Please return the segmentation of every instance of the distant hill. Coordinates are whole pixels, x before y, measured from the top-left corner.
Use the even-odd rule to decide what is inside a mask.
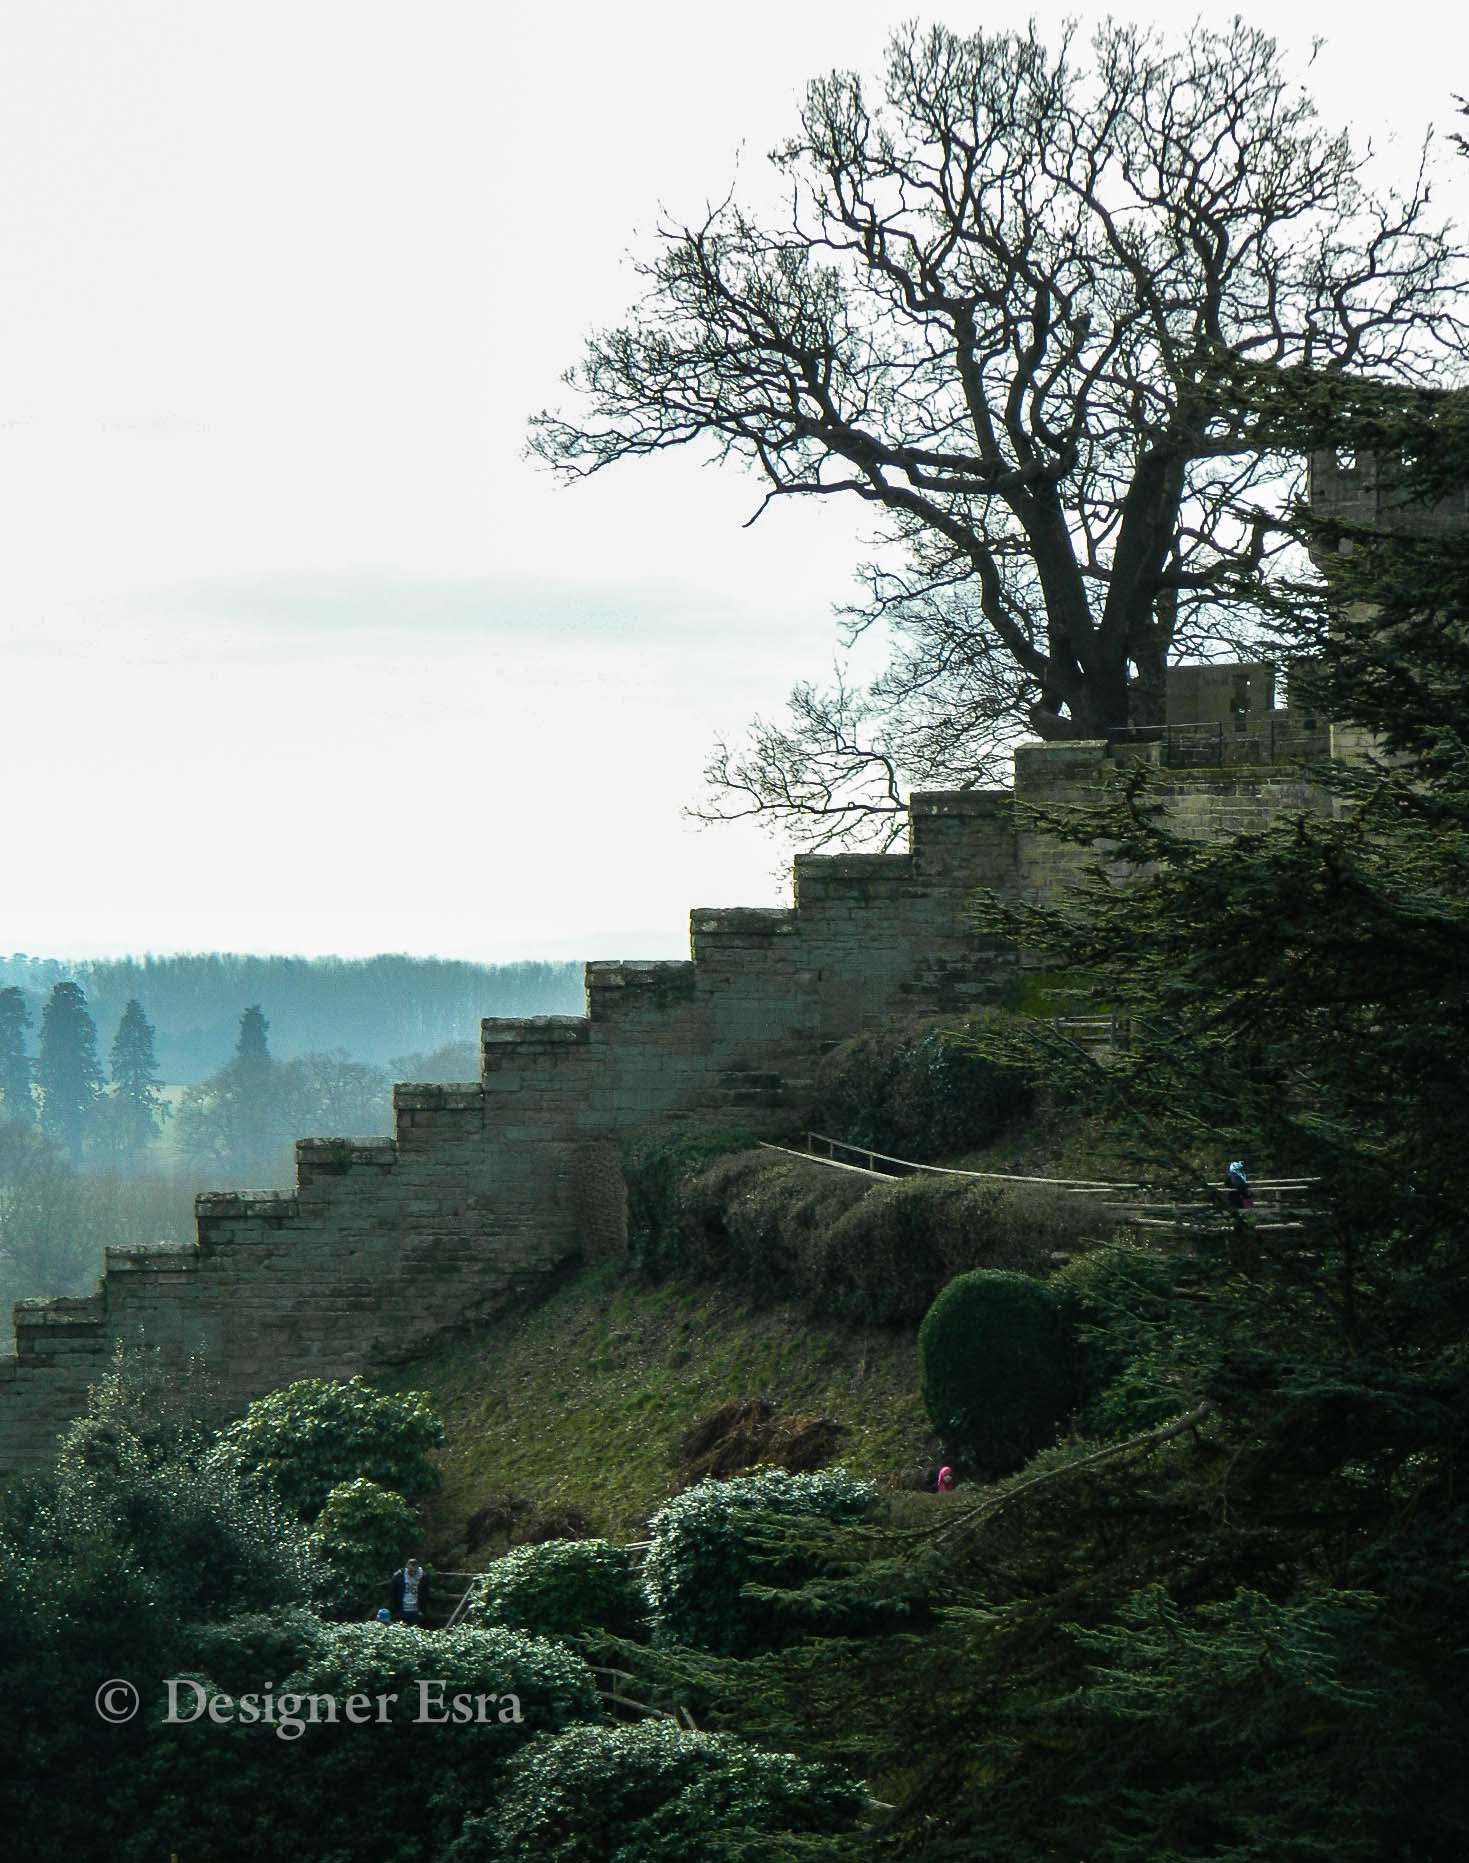
[[[42,1005],[56,982],[73,980],[85,990],[104,1062],[127,1000],[136,996],[157,1031],[156,1048],[162,1076],[172,1084],[192,1084],[218,1069],[233,1053],[242,1009],[258,1003],[269,1021],[271,1052],[282,1061],[307,1053],[344,1049],[358,1059],[385,1066],[396,1057],[474,1041],[480,1017],[582,1013],[583,1001],[581,963],[525,961],[496,966],[393,954],[363,959],[278,957],[210,953],[76,962],[20,954],[0,959],[0,987],[17,986],[27,994],[36,1025],[29,1040],[34,1053]]]

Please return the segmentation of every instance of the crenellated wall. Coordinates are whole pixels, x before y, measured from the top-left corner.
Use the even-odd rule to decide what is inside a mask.
[[[588,963],[585,1016],[486,1021],[481,1081],[463,1086],[397,1086],[392,1139],[299,1141],[293,1193],[243,1192],[197,1198],[195,1243],[107,1250],[100,1290],[90,1297],[24,1301],[15,1306],[15,1355],[0,1359],[0,1469],[44,1458],[118,1341],[142,1341],[180,1360],[203,1353],[230,1407],[300,1376],[345,1376],[399,1361],[449,1329],[488,1315],[575,1258],[624,1246],[621,1144],[627,1132],[668,1121],[706,1120],[756,1131],[778,1130],[800,1113],[821,1046],[885,1018],[963,1010],[1000,998],[1016,954],[964,929],[963,901],[976,886],[1013,887],[1017,871],[1012,798],[1009,793],[920,795],[912,801],[906,854],[798,858],[793,908],[695,910],[690,917],[690,961]]]
[[[98,1293],[17,1304],[14,1357],[0,1358],[0,1469],[44,1458],[118,1341],[143,1341],[180,1360],[202,1352],[231,1408],[295,1378],[370,1372],[404,1358],[448,1331],[487,1316],[572,1261],[626,1246],[621,1147],[628,1133],[675,1122],[709,1122],[759,1133],[785,1130],[804,1112],[814,1063],[827,1045],[882,1021],[972,1010],[1006,996],[1021,958],[1012,948],[966,929],[965,902],[978,886],[1040,900],[1066,887],[1084,858],[1036,825],[1024,806],[1095,806],[1112,776],[1116,756],[1101,741],[1026,747],[1017,753],[1015,791],[919,794],[911,799],[906,853],[797,857],[792,908],[693,910],[689,961],[588,963],[585,1016],[485,1021],[479,1083],[395,1088],[393,1138],[300,1140],[292,1194],[243,1192],[197,1198],[195,1243],[108,1250]],[[1159,771],[1175,819],[1196,834],[1222,834],[1262,825],[1279,812],[1326,806],[1299,771],[1237,767]],[[1158,745],[1137,745],[1125,753],[1157,761]]]

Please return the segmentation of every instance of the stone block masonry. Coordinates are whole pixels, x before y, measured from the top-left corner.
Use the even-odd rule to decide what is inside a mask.
[[[21,1301],[15,1309],[15,1355],[0,1359],[0,1469],[45,1459],[119,1341],[141,1341],[179,1362],[202,1353],[230,1408],[299,1377],[370,1374],[410,1355],[446,1332],[490,1315],[576,1258],[621,1250],[626,1240],[620,1145],[629,1132],[669,1122],[697,1120],[759,1132],[781,1129],[800,1113],[820,1046],[879,1020],[966,1009],[999,998],[1015,957],[964,930],[964,898],[976,885],[1012,886],[1015,862],[1009,793],[916,796],[904,855],[801,859],[793,909],[693,911],[689,961],[594,963],[586,966],[586,1016],[486,1021],[481,1080],[461,1086],[397,1086],[392,1138],[300,1140],[293,1191],[214,1194],[197,1198],[194,1243],[107,1250],[99,1292],[86,1298]]]
[[[814,1064],[829,1044],[879,1024],[964,1012],[1004,1000],[1020,960],[1014,949],[968,930],[964,910],[975,888],[1042,898],[1070,882],[1075,860],[1016,805],[1094,802],[1108,774],[1105,744],[1038,746],[1018,754],[1016,791],[914,795],[905,853],[797,857],[790,909],[694,909],[688,961],[588,963],[585,1016],[485,1021],[480,1081],[460,1086],[398,1085],[392,1138],[300,1140],[293,1191],[213,1194],[196,1199],[196,1238],[191,1244],[108,1250],[97,1294],[18,1303],[13,1357],[0,1358],[0,1470],[45,1459],[119,1341],[147,1343],[177,1362],[202,1353],[231,1409],[298,1377],[372,1375],[453,1330],[489,1316],[575,1260],[622,1251],[627,1230],[620,1152],[629,1133],[693,1123],[763,1134],[788,1130],[805,1110]],[[1213,783],[1179,778],[1174,806],[1197,832],[1222,832],[1294,803],[1288,782],[1269,793],[1269,773],[1232,769]]]

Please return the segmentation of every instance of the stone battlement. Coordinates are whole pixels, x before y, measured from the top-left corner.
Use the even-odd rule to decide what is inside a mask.
[[[202,1352],[231,1408],[295,1378],[372,1373],[490,1315],[575,1260],[621,1251],[626,1241],[621,1149],[630,1132],[685,1123],[780,1133],[804,1112],[815,1060],[827,1045],[879,1023],[970,1011],[1006,998],[1021,958],[1011,947],[968,930],[963,909],[975,888],[1041,899],[1070,883],[1080,857],[1026,821],[1023,805],[1096,802],[1124,753],[1102,741],[1024,747],[1017,753],[1015,791],[927,793],[912,797],[905,852],[797,856],[789,908],[695,908],[690,915],[690,958],[677,961],[601,960],[586,965],[586,1015],[486,1020],[477,1083],[396,1086],[392,1136],[299,1140],[294,1189],[216,1193],[197,1198],[194,1243],[108,1250],[97,1294],[17,1304],[14,1357],[0,1359],[0,1469],[44,1458],[119,1340],[152,1345],[181,1360]],[[1315,803],[1300,772],[1238,769],[1160,771],[1176,818],[1199,834],[1227,833]]]

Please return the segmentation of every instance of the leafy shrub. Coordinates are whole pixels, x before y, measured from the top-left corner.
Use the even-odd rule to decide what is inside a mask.
[[[137,1564],[157,1592],[160,1608],[180,1617],[204,1617],[318,1597],[325,1576],[298,1521],[228,1462],[205,1453],[208,1432],[169,1421],[151,1436],[137,1435],[129,1420],[130,1400],[117,1389],[133,1376],[131,1368],[113,1374],[97,1404],[62,1436],[46,1528],[57,1559],[65,1565],[79,1547],[110,1545]]]
[[[0,1821],[16,1854],[126,1857],[125,1839],[146,1820],[148,1797],[175,1789],[146,1764],[152,1733],[143,1716],[121,1729],[94,1715],[40,1712],[47,1703],[90,1702],[101,1680],[126,1676],[150,1710],[162,1699],[164,1678],[188,1673],[200,1621],[245,1613],[271,1613],[298,1623],[323,1582],[301,1525],[268,1494],[200,1452],[208,1433],[137,1402],[136,1365],[125,1362],[109,1374],[93,1408],[66,1435],[54,1470],[5,1485],[0,1501],[0,1744],[17,1762],[0,1773]],[[140,1374],[145,1397],[152,1370],[145,1359]],[[53,1781],[56,1790],[37,1791],[37,1779]],[[144,1855],[168,1855],[166,1842]]]
[[[512,1747],[538,1731],[557,1731],[576,1719],[600,1717],[601,1708],[590,1667],[560,1643],[499,1628],[466,1627],[427,1633],[410,1626],[367,1623],[325,1625],[305,1662],[286,1677],[280,1687],[302,1693],[397,1695],[390,1718],[395,1729],[411,1737],[416,1727],[443,1725],[437,1720],[420,1718],[419,1679],[431,1678],[449,1694],[463,1690],[517,1698],[521,1718],[512,1722],[496,1718],[491,1727],[470,1723],[481,1746]]]
[[[470,1623],[501,1626],[540,1636],[568,1637],[597,1629],[628,1638],[640,1635],[646,1608],[634,1567],[626,1550],[605,1540],[553,1540],[515,1548],[487,1567],[481,1586],[465,1614]]]
[[[850,1834],[864,1817],[865,1797],[858,1783],[834,1767],[806,1763],[789,1754],[765,1752],[729,1735],[687,1731],[663,1719],[628,1726],[576,1728],[524,1750],[507,1768],[505,1793],[491,1817],[471,1820],[445,1863],[692,1863],[718,1863],[752,1855],[752,1839],[797,1836],[802,1855],[843,1854],[819,1841],[821,1836]]]
[[[690,1643],[720,1653],[738,1655],[802,1630],[799,1607],[778,1608],[773,1602],[742,1596],[742,1587],[758,1578],[764,1585],[793,1587],[812,1574],[817,1560],[796,1535],[781,1534],[780,1526],[805,1519],[847,1523],[865,1517],[875,1504],[876,1487],[839,1468],[803,1474],[774,1471],[722,1481],[704,1481],[665,1504],[650,1521],[651,1544],[643,1566],[643,1590],[653,1613],[654,1641]]]
[[[953,1176],[923,1175],[881,1180],[826,1168],[779,1152],[759,1150],[720,1159],[677,1187],[667,1257],[693,1278],[727,1277],[767,1298],[806,1298],[826,1310],[863,1324],[916,1325],[941,1289],[955,1274],[980,1265],[1045,1272],[1055,1251],[1076,1248],[1098,1231],[1098,1212],[1045,1186],[1013,1186]]]
[[[356,1376],[347,1382],[303,1379],[254,1401],[242,1417],[223,1433],[221,1448],[246,1473],[267,1480],[278,1496],[303,1519],[314,1520],[336,1485],[361,1478],[412,1497],[436,1489],[440,1478],[426,1452],[444,1442],[444,1428],[423,1393],[381,1394]]]
[[[628,1198],[628,1260],[634,1269],[650,1279],[657,1280],[684,1267],[679,1236],[678,1195],[680,1185],[715,1159],[733,1151],[746,1151],[756,1142],[749,1133],[683,1132],[672,1135],[656,1133],[631,1141],[624,1156],[624,1175]]]
[[[994,1474],[1013,1470],[1051,1441],[1074,1399],[1069,1342],[1060,1302],[1045,1284],[1022,1274],[979,1269],[957,1277],[941,1292],[921,1324],[917,1345],[923,1397],[935,1427],[964,1463]]]
[[[804,1292],[851,1319],[878,1324],[917,1325],[945,1284],[958,1273],[979,1267],[1048,1273],[1053,1253],[1079,1247],[1096,1229],[1097,1215],[1076,1200],[1046,1186],[1015,1186],[951,1177],[918,1175],[873,1185],[829,1227],[812,1235],[802,1258],[800,1276]]]
[[[363,1478],[334,1486],[315,1522],[311,1535],[312,1547],[337,1580],[336,1604],[342,1609],[354,1608],[397,1566],[405,1547],[411,1546],[417,1534],[417,1515],[402,1495]]]
[[[968,1043],[1001,1020],[999,1011],[959,1021],[933,1021],[857,1035],[833,1049],[817,1065],[811,1127],[835,1138],[918,1162],[927,1162],[986,1145],[1027,1115],[1035,1097],[1030,1077],[1022,1068],[986,1057]]]
[[[260,1686],[263,1678],[273,1681],[305,1665],[315,1651],[326,1627],[320,1618],[301,1607],[290,1607],[276,1611],[264,1611],[188,1626],[189,1668],[208,1677],[220,1689],[235,1696]]]
[[[308,1831],[311,1863],[436,1863],[469,1812],[483,1811],[495,1800],[502,1766],[525,1743],[601,1713],[591,1670],[565,1646],[496,1628],[434,1632],[370,1623],[323,1624],[289,1669],[277,1666],[282,1651],[246,1625],[205,1640],[198,1654],[222,1659],[238,1680],[231,1696],[254,1695],[260,1719],[248,1723],[238,1711],[221,1723],[155,1720],[140,1767],[144,1814],[131,1821],[121,1854],[131,1863],[171,1853],[221,1858],[300,1853],[302,1830]],[[199,1663],[176,1673],[210,1692],[225,1687],[220,1677]],[[344,1704],[361,1697],[353,1722]],[[183,1686],[179,1698],[192,1706],[192,1691]]]

